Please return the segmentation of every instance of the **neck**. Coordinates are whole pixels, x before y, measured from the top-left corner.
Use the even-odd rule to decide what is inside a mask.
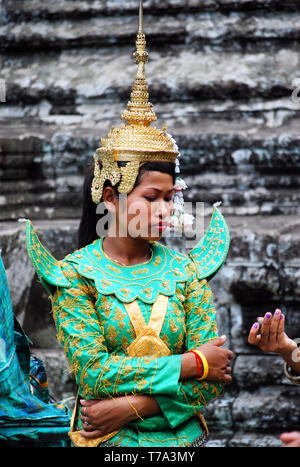
[[[150,252],[149,241],[145,239],[140,238],[124,237],[115,237],[109,236],[109,232],[108,235],[104,238],[102,246],[104,251],[111,259],[119,261],[125,265],[132,265],[140,263],[146,261],[150,258]]]

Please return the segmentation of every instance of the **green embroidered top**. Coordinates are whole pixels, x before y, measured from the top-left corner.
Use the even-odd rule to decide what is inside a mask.
[[[219,210],[215,208],[207,234],[187,256],[156,242],[151,242],[152,256],[148,262],[131,266],[121,266],[106,256],[102,247],[103,237],[84,248],[67,256],[61,261],[55,260],[40,242],[30,222],[27,223],[27,244],[29,253],[41,281],[51,296],[53,315],[57,330],[57,337],[62,344],[75,377],[81,398],[99,399],[134,394],[148,394],[155,397],[161,409],[161,414],[131,422],[110,438],[109,442],[114,445],[134,447],[139,446],[185,446],[193,442],[207,428],[201,410],[221,393],[222,385],[216,382],[195,380],[179,381],[181,366],[181,354],[217,337],[216,319],[211,290],[207,280],[215,274],[224,262],[229,247],[229,237],[227,225]],[[150,322],[151,308],[161,294],[168,297],[166,313],[159,336],[169,349],[170,355],[157,357],[149,355],[131,357],[128,353],[128,347],[137,337],[125,305],[136,301],[146,323]],[[76,430],[82,429],[78,416]]]

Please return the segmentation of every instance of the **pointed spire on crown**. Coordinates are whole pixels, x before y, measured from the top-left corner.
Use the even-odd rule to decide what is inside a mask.
[[[139,25],[136,43],[136,50],[134,54],[138,67],[136,77],[132,87],[131,100],[127,105],[127,111],[126,109],[121,118],[126,120],[128,124],[149,126],[151,122],[158,120],[152,108],[153,107],[149,100],[148,88],[146,80],[145,69],[145,65],[148,60],[148,53],[146,50],[146,42],[143,25],[143,0],[140,0],[139,17]]]

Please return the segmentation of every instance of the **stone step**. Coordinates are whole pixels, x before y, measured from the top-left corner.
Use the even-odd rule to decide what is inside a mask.
[[[299,92],[295,84],[290,90],[290,96],[274,99],[266,99],[259,97],[251,99],[247,102],[243,98],[225,99],[221,102],[217,99],[186,101],[175,100],[171,102],[158,102],[156,97],[151,99],[158,118],[158,123],[166,121],[174,127],[178,123],[177,131],[190,133],[190,127],[197,134],[202,128],[211,133],[213,128],[217,131],[249,131],[254,132],[269,128],[278,128],[288,121],[293,127],[293,121],[298,119],[299,103],[293,101],[292,93]],[[128,95],[118,99],[100,98],[91,99],[82,96],[72,101],[71,95],[63,95],[62,91],[57,88],[52,91],[51,96],[26,102],[22,107],[18,107],[15,102],[8,100],[0,104],[0,115],[1,123],[5,125],[5,120],[16,119],[16,123],[20,118],[29,119],[38,119],[49,124],[60,126],[89,123],[103,126],[108,128],[111,124],[121,125],[121,116],[126,106],[130,93],[130,88],[128,88]],[[15,126],[13,121],[9,121],[13,131]]]
[[[271,435],[267,434],[257,434],[255,431],[246,433],[241,430],[233,435],[225,446],[228,447],[257,447],[255,448],[264,447],[269,447],[274,448],[283,447],[284,445],[280,439],[281,431],[276,434]],[[211,436],[213,442],[217,443],[217,439],[215,442],[213,436]]]
[[[255,132],[244,122],[223,122],[217,128],[217,121],[212,127],[204,119],[201,128],[188,111],[184,124],[184,134],[180,124],[180,116],[175,120],[165,120],[181,151],[181,170],[189,188],[185,193],[186,202],[204,202],[210,205],[217,201],[223,201],[224,215],[253,216],[260,214],[286,214],[290,215],[299,213],[299,180],[300,164],[298,123],[297,118],[278,127],[269,128],[265,125]],[[76,124],[64,124],[58,128],[55,122],[47,122],[37,119],[10,118],[4,121],[0,128],[0,203],[1,207],[0,220],[12,220],[22,217],[29,217],[33,219],[79,218],[81,214],[81,199],[83,176],[86,167],[93,162],[92,156],[95,150],[100,144],[100,137],[107,134],[112,121],[102,121],[93,126],[82,121]]]
[[[297,87],[294,80],[299,77],[299,52],[283,46],[276,50],[270,49],[267,54],[260,51],[251,53],[211,50],[209,54],[179,45],[176,51],[154,51],[147,66],[147,73],[151,100],[160,102],[174,102],[215,101],[220,103],[228,99],[233,101],[240,100],[246,103],[252,99],[273,100],[277,98],[290,98],[292,104],[292,93]],[[121,102],[125,105],[130,96],[130,91],[136,71],[136,66],[130,56],[134,48],[127,45],[116,49],[103,47],[100,54],[98,49],[86,48],[45,53],[33,52],[29,54],[11,54],[0,57],[1,77],[6,82],[6,105],[38,104],[45,100],[60,106],[66,105],[73,108],[73,114],[80,113],[80,105],[97,99]],[[299,109],[296,101],[293,110]]]
[[[105,0],[101,1],[97,0],[66,0],[62,2],[61,0],[54,0],[46,3],[42,0],[27,0],[24,2],[21,0],[7,0],[2,4],[3,16],[2,21],[30,20],[38,18],[49,19],[78,18],[82,19],[102,15],[125,15],[129,13],[136,13],[138,9],[138,0],[128,0],[125,2],[121,0]],[[151,13],[160,14],[168,12],[176,13],[188,11],[192,13],[206,11],[210,12],[221,11],[241,11],[262,10],[263,12],[272,10],[279,11],[289,11],[294,12],[299,11],[299,3],[295,0],[286,0],[284,3],[280,0],[244,0],[194,0],[190,1],[184,0],[149,0],[144,2],[144,7],[145,15]]]
[[[231,437],[236,433],[256,433],[260,438],[264,435],[273,436],[286,431],[298,431],[298,423],[300,411],[300,407],[297,387],[292,385],[264,386],[252,391],[241,391],[231,395],[231,385],[226,385],[223,396],[217,399],[206,406],[203,412],[209,427],[216,433],[224,437]],[[236,442],[241,442],[240,436],[238,436]],[[237,447],[236,443],[233,444]]]
[[[268,11],[270,12],[262,14],[256,11],[249,16],[249,12],[212,13],[192,14],[181,13],[177,16],[166,14],[156,17],[150,14],[145,16],[144,24],[149,50],[155,50],[163,47],[167,50],[174,44],[183,44],[194,49],[210,46],[215,46],[219,49],[229,47],[231,51],[235,49],[251,50],[253,52],[257,47],[261,48],[264,42],[275,45],[282,41],[299,41],[300,22],[298,13],[283,13],[278,19],[278,12]],[[2,50],[23,50],[26,46],[26,52],[35,49],[59,49],[112,46],[125,44],[134,46],[135,38],[137,31],[137,15],[123,17],[96,17],[92,16],[86,20],[81,18],[77,21],[70,19],[51,21],[26,21],[14,23],[9,23],[0,27],[0,37]]]
[[[267,386],[253,393],[247,392],[241,392],[233,403],[232,410],[232,416],[237,430],[244,431],[254,431],[263,433],[278,432],[298,430],[299,424],[300,407],[297,386],[289,387],[283,386],[281,387]]]
[[[272,386],[266,385],[253,391],[241,391],[235,394],[230,394],[230,386],[227,385],[224,392],[224,396],[215,400],[207,406],[203,412],[208,424],[215,433],[218,432],[224,436],[232,435],[236,432],[241,433],[255,433],[260,437],[264,435],[274,436],[285,431],[298,431],[299,423],[300,406],[298,395],[298,388],[294,385],[284,385]],[[239,435],[236,442],[241,442]]]
[[[282,447],[285,445],[280,441],[280,436],[281,432],[274,434],[270,435],[266,434],[258,434],[254,431],[255,432],[236,432],[233,436],[233,434],[225,436],[221,433],[217,433],[211,430],[206,447],[212,447],[214,448],[223,447]]]
[[[0,207],[1,206],[0,220],[14,220],[18,218],[47,219],[79,218],[81,214],[82,193],[83,177],[64,176],[59,178],[51,190],[47,191],[43,185],[37,190],[38,184],[31,184],[26,182],[16,183],[12,187],[10,182],[1,183]],[[210,206],[216,202],[222,201],[224,214],[233,216],[280,215],[295,215],[300,213],[299,205],[300,197],[297,185],[291,185],[290,189],[282,190],[273,190],[261,189],[260,186],[249,189],[242,189],[238,192],[234,189],[230,190],[226,186],[226,177],[224,177],[223,182],[217,189],[211,189],[209,185],[205,185],[205,177],[197,176],[197,183],[203,181],[201,188],[194,187],[187,190],[185,196],[186,208],[194,206],[198,203],[205,203],[206,206]],[[51,180],[42,180],[48,185]],[[190,177],[184,177],[187,184]],[[253,181],[258,176],[253,174]],[[10,187],[7,192],[5,186]]]
[[[168,120],[168,115],[160,116],[156,126],[161,128],[165,122],[169,131],[175,139],[183,155],[180,162],[184,171],[193,170],[199,165],[206,168],[253,167],[258,170],[279,169],[282,174],[282,169],[297,169],[300,163],[299,146],[299,116],[289,121],[273,127],[263,124],[259,127],[250,127],[249,123],[241,121],[228,122],[220,119],[218,127],[217,120],[210,121],[199,115],[199,120],[195,121],[195,114],[187,111],[185,115],[177,114]],[[2,157],[7,157],[6,163],[8,167],[13,167],[19,156],[23,161],[25,166],[30,164],[27,155],[34,156],[38,162],[38,156],[43,154],[66,155],[56,160],[58,168],[74,168],[69,173],[76,173],[86,167],[87,160],[101,144],[100,138],[106,137],[111,126],[123,124],[120,115],[123,106],[119,106],[119,114],[113,118],[99,121],[93,125],[83,119],[68,124],[67,119],[47,121],[37,118],[9,118],[0,120],[0,153]],[[50,156],[44,160],[44,175],[51,165]],[[76,162],[79,167],[72,166]],[[80,154],[82,159],[77,159]]]
[[[285,384],[285,385],[292,384],[284,375],[283,366],[283,360],[280,356],[272,354],[265,354],[261,353],[252,355],[239,354],[235,359],[233,366],[233,380],[235,385],[241,390],[251,390],[249,391],[257,390],[258,387],[267,386],[275,386]],[[256,349],[253,345],[253,351]]]

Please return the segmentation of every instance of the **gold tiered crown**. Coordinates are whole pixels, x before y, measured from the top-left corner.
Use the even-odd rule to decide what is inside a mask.
[[[165,125],[161,130],[149,125],[158,119],[149,100],[148,88],[145,73],[145,65],[148,60],[148,54],[146,50],[146,41],[143,29],[143,1],[140,0],[139,25],[134,56],[138,65],[136,77],[132,87],[131,98],[121,118],[128,122],[117,129],[112,127],[107,137],[101,139],[102,146],[95,151],[101,158],[102,166],[100,170],[97,154],[94,155],[95,167],[92,189],[92,199],[97,205],[101,199],[105,180],[110,180],[113,186],[121,180],[118,191],[123,194],[129,193],[133,188],[141,163],[152,161],[162,161],[175,163],[177,157],[179,153],[172,139],[168,134]],[[116,161],[124,161],[128,163],[123,167],[119,167]]]

